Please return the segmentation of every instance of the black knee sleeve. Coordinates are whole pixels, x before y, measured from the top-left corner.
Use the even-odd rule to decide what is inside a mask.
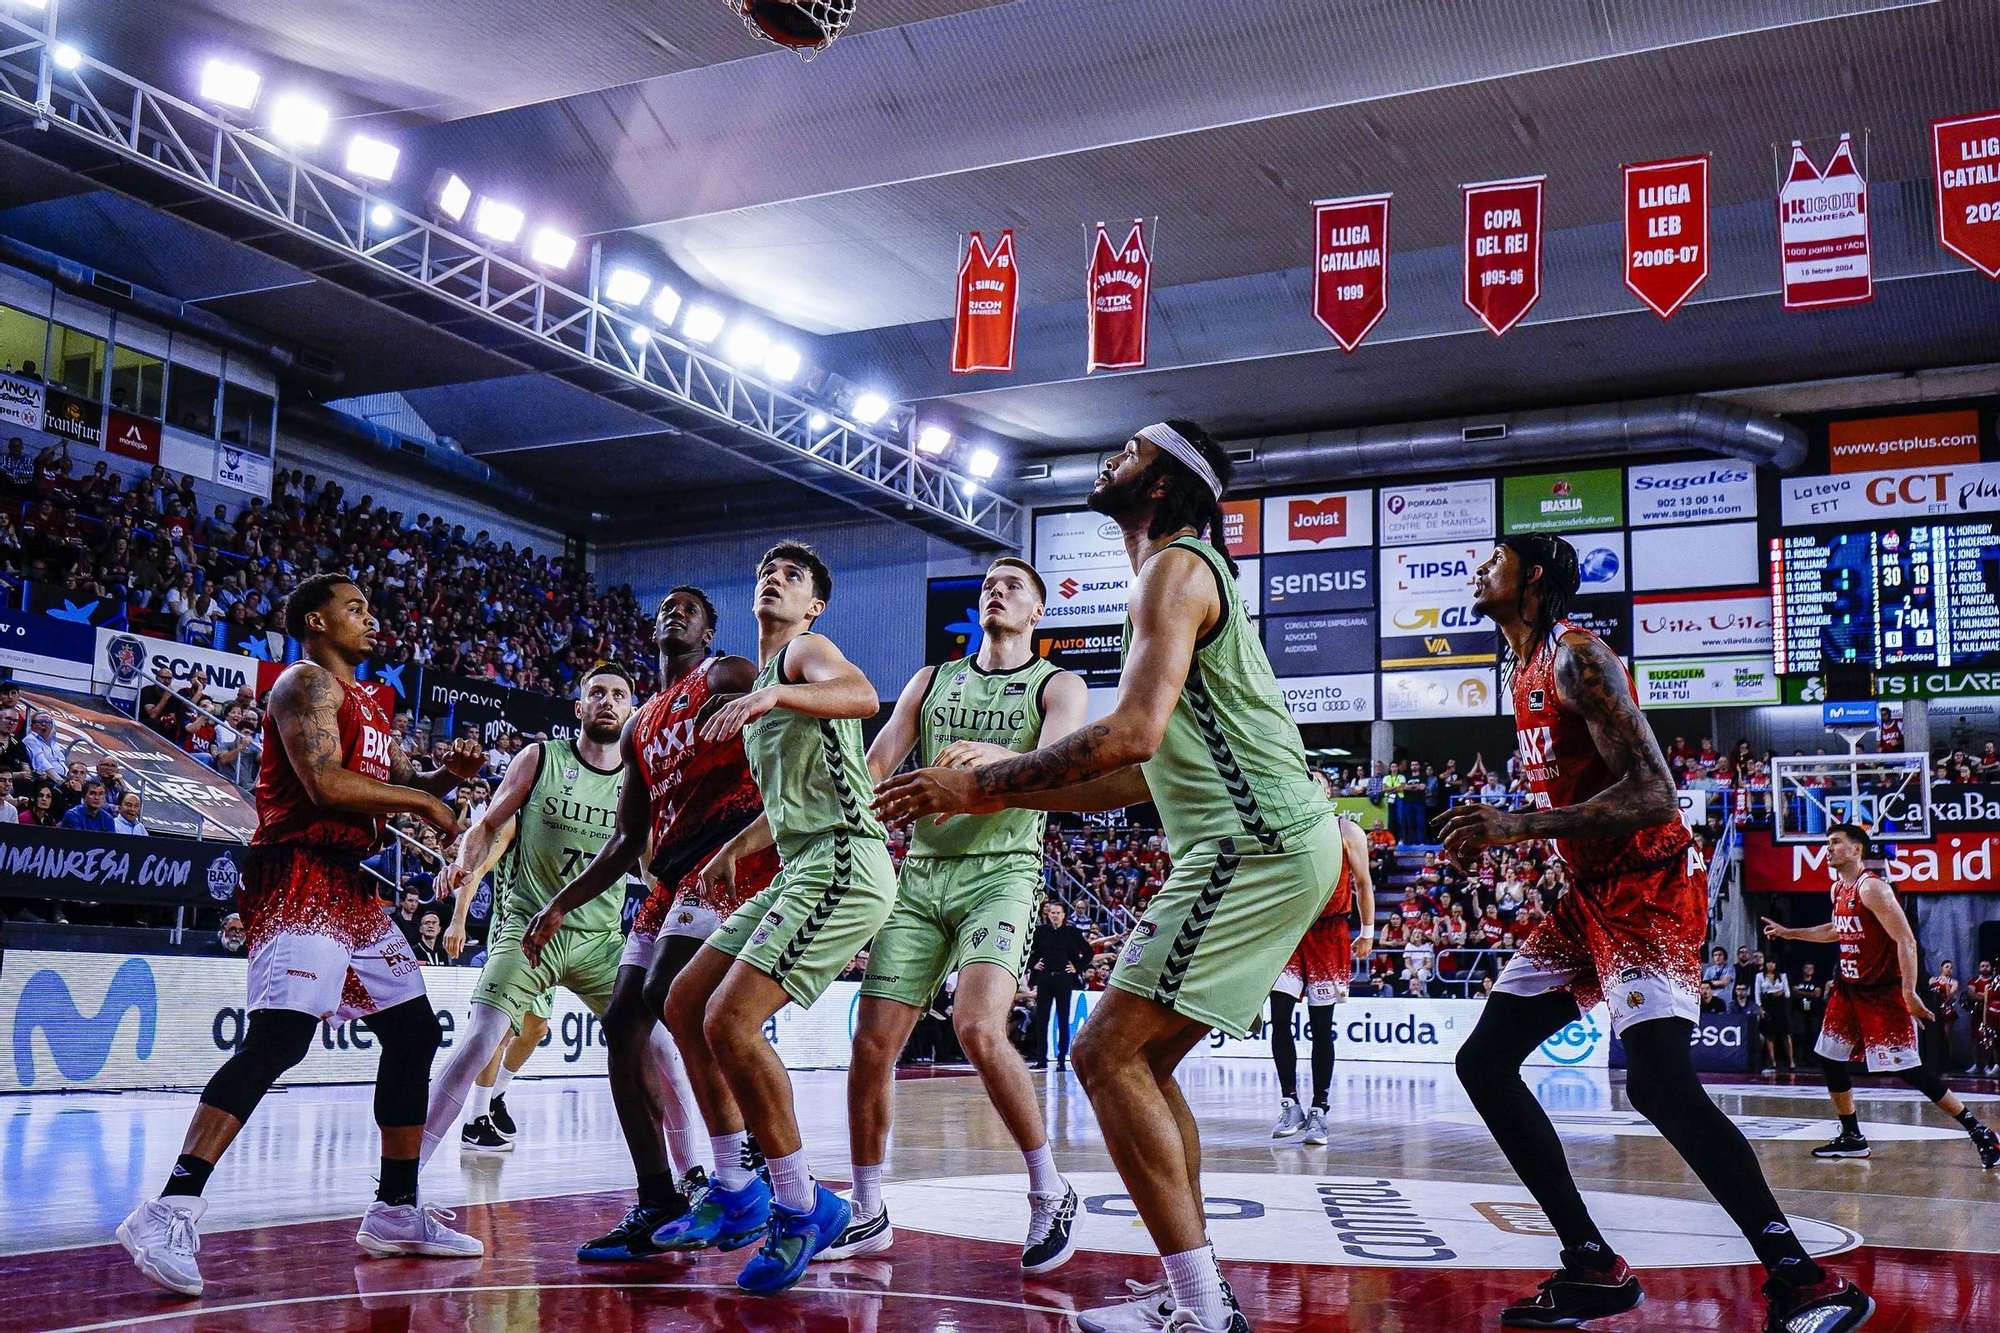
[[[1327,1102],[1335,1057],[1335,1007],[1331,1005],[1308,1005],[1308,1023],[1311,1045],[1311,1062],[1313,1074],[1313,1105],[1324,1107]]]
[[[426,997],[420,996],[361,1020],[375,1036],[381,1049],[374,1098],[376,1122],[385,1129],[424,1125],[429,1101],[429,1080],[433,1058],[441,1042],[442,1028]]]
[[[1271,1019],[1269,1029],[1270,1047],[1274,1064],[1280,1076],[1281,1091],[1285,1097],[1297,1098],[1296,1075],[1297,1057],[1292,1025],[1296,1002],[1291,996],[1275,991],[1270,994]]]
[[[281,1009],[261,1009],[251,1012],[247,1032],[237,1052],[217,1071],[203,1090],[201,1101],[242,1121],[248,1119],[253,1109],[278,1078],[305,1058],[319,1020],[304,1012]]]
[[[1817,1059],[1829,1093],[1846,1093],[1851,1092],[1853,1085],[1848,1062],[1832,1060],[1820,1054]]]
[[[1899,1071],[1897,1076],[1907,1084],[1921,1092],[1932,1102],[1940,1101],[1949,1091],[1946,1081],[1935,1069],[1925,1065],[1917,1068]]]

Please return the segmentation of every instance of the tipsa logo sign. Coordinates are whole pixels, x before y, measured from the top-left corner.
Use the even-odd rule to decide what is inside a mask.
[[[134,1052],[138,1060],[150,1059],[155,1039],[158,1013],[157,990],[153,971],[143,958],[128,958],[116,971],[95,1014],[86,1016],[76,1005],[64,976],[48,968],[37,972],[25,983],[17,1004],[13,1029],[13,1049],[17,1082],[22,1088],[33,1087],[38,1077],[36,1035],[40,1033],[62,1078],[73,1084],[94,1079],[106,1066],[127,1012],[136,1010],[138,1015]]]

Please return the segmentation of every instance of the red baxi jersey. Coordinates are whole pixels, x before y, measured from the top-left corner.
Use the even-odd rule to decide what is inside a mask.
[[[1556,623],[1547,641],[1514,670],[1511,683],[1520,757],[1537,808],[1561,808],[1583,803],[1610,787],[1617,779],[1598,752],[1586,719],[1560,701],[1555,678],[1556,647],[1567,633],[1590,633],[1566,621]],[[1660,863],[1685,853],[1692,840],[1685,826],[1677,819],[1613,839],[1558,839],[1557,850],[1581,882],[1599,880]]]
[[[372,852],[380,838],[381,822],[372,816],[326,810],[313,803],[296,771],[281,736],[274,709],[265,718],[261,766],[254,795],[260,822],[251,840],[254,845],[292,844],[344,851],[360,856]],[[390,716],[362,689],[344,685],[337,716],[343,767],[378,781],[389,782],[391,775]],[[289,671],[321,669],[297,663]]]
[[[1833,919],[1838,941],[1838,967],[1840,979],[1850,985],[1871,988],[1899,987],[1901,983],[1899,960],[1895,944],[1874,914],[1860,899],[1860,883],[1837,882],[1832,889]]]
[[[1343,843],[1341,870],[1331,895],[1324,906],[1316,924],[1324,925],[1337,920],[1344,922],[1354,906],[1355,877]]]
[[[702,742],[696,737],[697,717],[710,696],[706,660],[655,694],[639,711],[634,722],[633,742],[648,789],[652,820],[650,872],[669,887],[678,883],[689,869],[697,869],[714,850],[757,817],[762,802],[750,773],[741,735],[719,745]]]

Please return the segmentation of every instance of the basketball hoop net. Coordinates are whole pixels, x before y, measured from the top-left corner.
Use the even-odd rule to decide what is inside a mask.
[[[793,50],[803,61],[810,62],[841,35],[853,16],[856,0],[724,0],[730,9],[740,16],[752,37]]]

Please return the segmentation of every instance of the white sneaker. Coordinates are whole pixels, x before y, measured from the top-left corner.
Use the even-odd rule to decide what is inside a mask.
[[[885,1206],[879,1212],[865,1217],[851,1217],[849,1223],[827,1248],[812,1258],[819,1262],[835,1262],[887,1251],[893,1244],[894,1234]]]
[[[1327,1111],[1315,1105],[1306,1115],[1303,1144],[1315,1146],[1324,1146],[1329,1143],[1330,1135],[1326,1121]]]
[[[145,1276],[163,1288],[187,1296],[199,1296],[205,1287],[195,1259],[201,1243],[195,1227],[208,1203],[198,1196],[176,1196],[154,1199],[141,1204],[118,1225],[114,1235]]]
[[[1247,1321],[1239,1310],[1232,1309],[1229,1320],[1224,1326],[1213,1328],[1202,1323],[1194,1310],[1186,1308],[1176,1308],[1163,1326],[1164,1333],[1249,1333]]]
[[[416,1205],[390,1206],[376,1199],[370,1203],[356,1236],[357,1245],[373,1257],[417,1256],[440,1257],[476,1257],[484,1254],[484,1245],[479,1239],[446,1226],[445,1221],[455,1220],[455,1212]]]
[[[1125,1284],[1129,1294],[1109,1304],[1080,1312],[1076,1317],[1083,1333],[1155,1333],[1164,1328],[1174,1309],[1169,1284],[1165,1279],[1143,1284],[1128,1279]]]
[[[1271,1132],[1272,1139],[1288,1138],[1306,1127],[1306,1117],[1303,1110],[1294,1099],[1286,1098],[1282,1101],[1281,1116]]]
[[[1028,1193],[1031,1212],[1030,1225],[1021,1263],[1023,1271],[1036,1274],[1050,1272],[1067,1262],[1076,1249],[1074,1224],[1080,1201],[1073,1186],[1064,1178],[1062,1191],[1053,1193]]]

